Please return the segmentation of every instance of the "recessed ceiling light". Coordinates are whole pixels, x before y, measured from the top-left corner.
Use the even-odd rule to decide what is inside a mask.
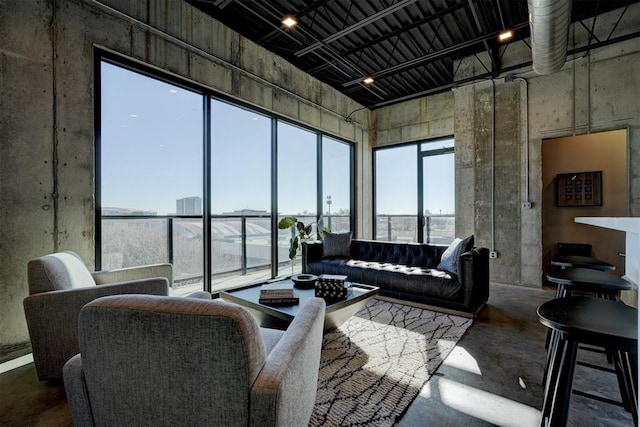
[[[373,76],[369,75],[368,75],[364,77],[362,82],[366,85],[372,85],[374,82],[375,81]]]
[[[176,94],[178,91],[175,89],[170,89],[169,92],[173,94]]]
[[[288,28],[291,28],[297,25],[297,19],[292,15],[285,15],[282,20],[282,24]]]
[[[509,29],[502,31],[498,36],[498,41],[501,42],[506,42],[510,40],[514,37],[514,31],[510,29]]]

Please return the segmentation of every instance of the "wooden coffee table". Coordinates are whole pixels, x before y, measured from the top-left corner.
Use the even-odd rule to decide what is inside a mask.
[[[270,306],[258,303],[261,284],[232,290],[220,292],[221,298],[228,302],[232,302],[245,307],[256,317],[260,326],[279,329],[286,329],[293,320],[306,300],[315,296],[315,289],[302,289],[294,288],[298,295],[300,300],[299,304],[288,306]],[[355,283],[351,283],[347,299],[338,301],[327,301],[324,325],[325,331],[338,327],[368,303],[379,291],[378,287]],[[288,279],[281,282],[293,283]]]

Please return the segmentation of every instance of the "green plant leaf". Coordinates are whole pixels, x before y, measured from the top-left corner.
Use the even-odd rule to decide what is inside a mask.
[[[306,236],[310,236],[312,231],[312,224],[308,225],[305,229],[304,227],[304,231],[306,235]]]
[[[297,236],[291,238],[290,241],[289,255],[289,259],[292,260],[294,259],[297,253],[298,247],[298,240]]]
[[[292,227],[298,222],[297,218],[288,216],[281,218],[281,219],[278,224],[278,228],[281,229],[287,229]]]

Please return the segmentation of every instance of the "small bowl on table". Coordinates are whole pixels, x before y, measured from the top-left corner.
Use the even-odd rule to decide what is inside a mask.
[[[302,289],[313,289],[318,278],[318,276],[311,274],[299,274],[291,277],[295,287]]]

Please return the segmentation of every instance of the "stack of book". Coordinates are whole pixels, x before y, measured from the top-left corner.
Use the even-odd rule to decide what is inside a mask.
[[[271,284],[265,284],[261,286],[259,301],[260,304],[273,305],[294,305],[299,303],[299,298],[295,292],[292,283],[273,283]]]

